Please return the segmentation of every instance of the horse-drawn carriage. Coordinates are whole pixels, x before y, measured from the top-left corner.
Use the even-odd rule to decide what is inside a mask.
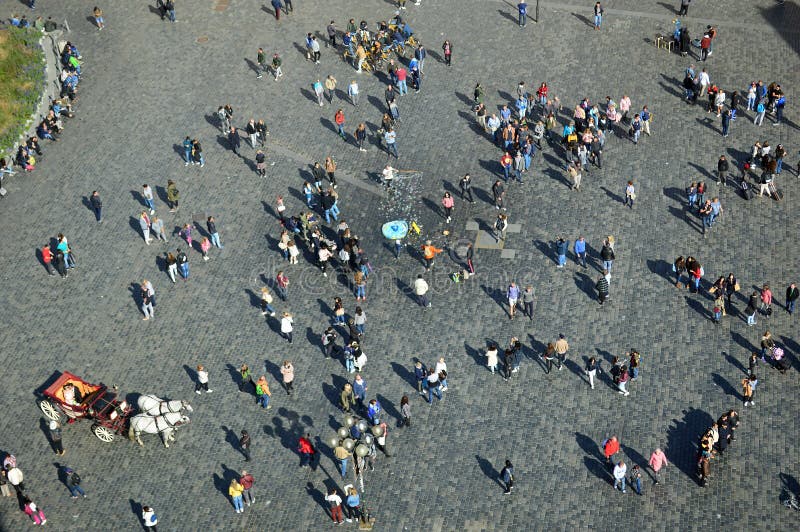
[[[91,429],[95,436],[104,442],[112,442],[117,434],[122,434],[127,428],[127,420],[134,409],[124,400],[119,400],[116,392],[110,390],[103,384],[91,384],[68,372],[64,372],[44,391],[45,399],[40,401],[39,406],[46,417],[52,420],[60,421],[62,413],[68,418],[70,423],[82,418],[90,419],[93,423]]]
[[[71,424],[78,419],[85,418],[93,421],[92,432],[103,442],[113,442],[117,434],[125,434],[142,445],[140,437],[141,433],[160,434],[166,448],[173,441],[175,429],[190,422],[184,411],[192,412],[192,408],[188,402],[179,400],[165,401],[154,395],[142,395],[138,399],[139,414],[133,415],[133,408],[124,400],[119,400],[116,392],[109,390],[104,384],[91,384],[68,372],[63,372],[43,393],[45,397],[38,405],[47,418],[58,421],[65,415]]]

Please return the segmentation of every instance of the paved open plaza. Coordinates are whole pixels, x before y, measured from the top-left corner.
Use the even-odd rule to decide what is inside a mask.
[[[681,0],[607,0],[600,30],[593,29],[593,1],[542,1],[537,24],[532,0],[526,28],[518,25],[516,0],[409,0],[401,14],[428,52],[420,90],[398,96],[396,180],[388,190],[381,178],[388,156],[378,131],[386,106],[387,71],[358,73],[342,56],[341,35],[350,19],[375,25],[394,16],[395,0],[299,0],[277,21],[269,0],[175,0],[176,23],[161,19],[154,3],[113,0],[102,6],[106,28],[98,32],[91,12],[99,0],[38,0],[35,12],[17,0],[0,0],[2,19],[17,13],[69,21],[69,39],[84,57],[78,98],[58,142],[42,141],[43,154],[34,172],[7,177],[0,207],[0,302],[3,310],[0,451],[15,454],[29,494],[55,530],[142,530],[142,506],[154,507],[161,530],[322,530],[333,527],[325,497],[329,488],[345,486],[329,442],[344,421],[338,398],[345,382],[353,382],[341,357],[326,360],[320,337],[334,319],[334,297],[342,298],[348,318],[361,306],[367,317],[363,342],[368,398],[382,403],[390,458],[378,451],[373,471],[365,471],[363,495],[379,530],[797,530],[800,515],[780,504],[786,490],[800,496],[800,337],[782,296],[791,282],[800,282],[797,254],[800,126],[795,89],[800,81],[800,8],[795,0],[694,0],[682,22],[694,40],[710,24],[718,28],[712,54],[702,63],[696,47],[688,57],[654,46],[657,33],[671,35]],[[89,420],[63,425],[64,456],[53,455],[47,421],[39,408],[42,392],[62,370],[111,387],[134,402],[140,393],[191,401],[193,412],[168,449],[156,435],[142,435],[143,448],[121,435],[108,444],[93,436]],[[307,210],[303,186],[329,155],[335,160],[339,211],[370,261],[365,301],[355,302],[352,274],[333,259],[324,277],[304,242],[297,265],[282,258],[278,197],[290,216]],[[499,244],[490,236],[497,214],[491,186],[502,177],[501,150],[475,121],[473,89],[480,82],[489,114],[514,106],[519,81],[532,93],[544,81],[563,106],[552,143],[544,140],[522,182],[504,183],[508,232]],[[605,109],[607,95],[617,102],[629,95],[632,115],[648,105],[651,133],[633,143],[622,126],[606,132],[602,169],[591,166],[577,191],[572,190],[559,137],[583,98]],[[740,196],[738,168],[756,141],[783,145],[787,154],[776,183],[784,199]],[[687,104],[682,84],[688,66],[706,70],[712,82],[743,97],[727,137],[705,97]],[[706,487],[697,482],[696,457],[700,437],[720,415],[734,407],[741,414],[735,441],[723,455],[713,457]],[[759,360],[754,406],[743,406],[742,381],[767,329],[792,365],[785,374]],[[757,127],[745,102],[750,82],[780,83],[787,98],[781,124],[771,114]],[[616,459],[643,468],[643,495],[616,490],[600,444],[615,434],[622,444]],[[48,275],[37,252],[60,233],[66,235],[78,261],[66,279]],[[447,361],[448,390],[430,404],[417,392],[414,361],[433,367],[441,356]],[[504,349],[513,336],[522,342],[521,365],[508,381],[487,369],[484,353],[492,341]],[[150,184],[169,242],[144,243],[139,223],[142,184]],[[719,196],[724,212],[704,235],[702,219],[687,207],[686,187],[705,180],[707,200]],[[611,359],[634,349],[641,353],[641,371],[622,396],[610,380]],[[741,285],[720,324],[713,323],[711,283],[732,271]],[[696,257],[705,270],[699,294],[676,286],[671,264],[680,255]],[[238,389],[240,365],[267,377],[272,394],[268,411]],[[766,284],[775,294],[773,314],[748,327],[744,311],[751,293]],[[380,233],[385,221],[414,220],[423,230],[395,256],[393,244]],[[255,503],[236,514],[227,488],[244,468],[255,477]],[[510,282],[535,290],[534,317],[509,317],[506,290]],[[616,240],[609,301],[600,306],[595,288],[604,264],[599,252],[609,234]],[[250,118],[266,121],[266,177],[260,177],[245,128]],[[190,250],[178,232],[193,223],[196,242],[207,236],[206,217],[214,216],[224,249]],[[261,286],[272,287],[280,269],[290,278],[287,302],[275,296],[276,317],[260,313]],[[0,499],[0,530],[22,530],[32,523],[11,497]],[[539,356],[563,333],[570,346],[563,369],[547,373]],[[229,103],[242,137],[240,156],[231,151],[216,110]],[[187,251],[191,277],[170,281],[164,252]],[[80,472],[87,498],[73,500],[58,472],[66,465]],[[319,453],[313,468],[301,468],[297,440],[308,432]],[[142,321],[140,284],[147,279],[157,298],[153,319]],[[258,76],[257,48],[262,47],[268,64],[279,53],[283,77]],[[200,140],[206,164],[184,166],[185,137]],[[646,463],[659,446],[670,462],[657,486]],[[319,105],[311,85],[331,75],[338,81],[332,98]],[[472,242],[476,275],[455,284],[450,275],[465,269],[464,250]],[[431,307],[420,307],[412,287],[419,273],[429,282]],[[428,239],[443,251],[426,273],[420,246]],[[282,390],[280,367],[286,359],[295,367],[294,393]],[[602,371],[593,390],[583,370],[589,356],[601,361]],[[321,43],[319,64],[306,59],[305,37],[310,31]],[[500,472],[507,459],[514,465],[514,490],[505,497]],[[579,266],[571,249],[580,235],[587,239],[588,266]],[[728,187],[715,184],[719,156],[732,162]],[[196,366],[206,366],[211,393],[195,394]],[[460,199],[459,179],[471,173],[475,203]],[[402,395],[410,398],[412,425],[398,428]],[[295,318],[292,344],[280,336],[283,311]],[[176,213],[167,206],[167,180],[173,180],[181,195]],[[96,223],[89,199],[95,189],[103,200],[103,223]],[[245,462],[238,441],[242,430],[250,432],[252,461]],[[456,198],[451,222],[446,222],[440,199],[448,191]],[[570,241],[566,265],[557,269],[556,240]],[[361,121],[367,125],[366,151],[360,151],[352,134]],[[338,30],[337,49],[325,45],[331,19]],[[623,205],[628,180],[636,187],[634,207]],[[326,224],[318,209],[324,236],[336,240],[336,223]],[[346,142],[337,133],[335,113],[344,111]],[[353,79],[361,88],[357,107],[346,94]],[[452,42],[452,64],[446,66],[442,45]],[[349,329],[338,325],[339,346]]]

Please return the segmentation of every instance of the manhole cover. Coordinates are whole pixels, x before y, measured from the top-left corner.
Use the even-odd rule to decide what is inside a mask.
[[[196,40],[197,43],[204,43],[208,42],[209,39],[208,36],[202,35],[204,36],[199,36]]]

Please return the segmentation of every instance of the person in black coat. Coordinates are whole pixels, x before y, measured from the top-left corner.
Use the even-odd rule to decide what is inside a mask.
[[[241,144],[240,137],[238,131],[235,127],[231,127],[231,128],[228,134],[228,138],[232,151],[237,155],[241,156],[239,151]]]

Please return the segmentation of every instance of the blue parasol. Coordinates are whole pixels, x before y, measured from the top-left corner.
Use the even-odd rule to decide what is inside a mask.
[[[403,238],[407,235],[409,228],[408,222],[401,220],[386,222],[382,227],[382,233],[385,238],[392,240],[399,240]]]

